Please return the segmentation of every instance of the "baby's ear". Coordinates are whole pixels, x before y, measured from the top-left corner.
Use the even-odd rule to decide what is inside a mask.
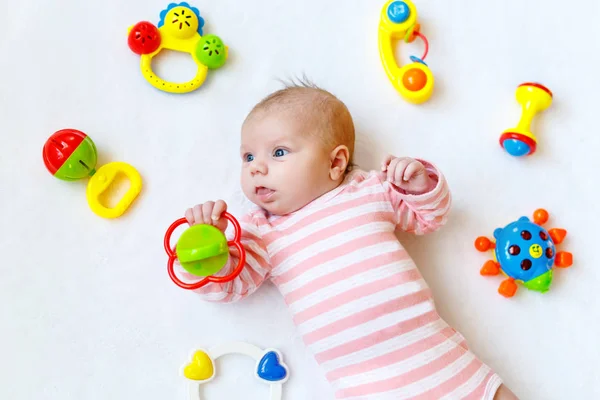
[[[331,166],[330,169],[330,178],[335,181],[343,177],[345,173],[349,163],[349,152],[348,148],[344,145],[340,145],[333,150],[330,155]]]

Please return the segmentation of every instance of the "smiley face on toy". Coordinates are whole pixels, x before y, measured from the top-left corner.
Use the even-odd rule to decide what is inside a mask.
[[[168,272],[170,277],[177,286],[189,290],[194,290],[204,286],[210,282],[215,282],[219,283],[228,282],[234,279],[240,274],[245,262],[246,253],[241,243],[241,228],[238,221],[230,214],[226,212],[221,215],[231,222],[235,230],[234,239],[228,242],[224,234],[214,226],[205,224],[195,225],[189,228],[183,233],[174,249],[171,246],[171,237],[175,229],[181,225],[187,223],[186,219],[182,218],[174,222],[167,230],[164,240],[164,247],[169,257],[168,264]],[[239,253],[239,260],[237,265],[230,274],[222,277],[213,276],[226,265],[229,258],[229,246],[235,246]],[[183,269],[189,274],[204,278],[194,283],[187,283],[180,280],[174,272],[174,260],[178,260]]]
[[[538,259],[541,257],[542,257],[543,253],[542,247],[538,244],[534,244],[530,246],[529,252],[530,254],[533,258]],[[551,248],[547,248],[551,251],[551,255],[553,253]]]

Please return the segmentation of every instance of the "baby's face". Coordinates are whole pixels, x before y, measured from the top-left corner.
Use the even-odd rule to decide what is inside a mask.
[[[276,215],[283,215],[296,211],[331,189],[332,181],[329,174],[331,164],[329,155],[322,142],[308,131],[310,127],[291,112],[273,111],[259,111],[245,122],[242,128],[241,147],[242,167],[241,182],[244,193],[253,203]]]

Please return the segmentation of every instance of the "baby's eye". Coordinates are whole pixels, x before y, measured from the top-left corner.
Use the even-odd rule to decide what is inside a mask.
[[[273,154],[275,158],[276,157],[282,157],[287,154],[288,154],[288,151],[284,149],[276,149]]]
[[[250,162],[254,160],[254,156],[251,154],[248,154],[244,155],[244,161],[246,162]]]

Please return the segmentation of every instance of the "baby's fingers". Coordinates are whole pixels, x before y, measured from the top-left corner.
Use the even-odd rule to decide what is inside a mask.
[[[215,222],[220,219],[222,214],[226,211],[227,207],[227,204],[222,200],[218,200],[215,204],[212,213],[211,217],[214,222],[215,220]]]
[[[396,169],[394,175],[394,181],[397,185],[401,186],[406,180],[404,177],[405,171],[407,167],[408,162],[405,159]]]
[[[391,167],[388,172],[389,180],[394,183],[401,184],[403,180],[404,172],[406,168],[410,162],[410,159],[404,158],[400,158],[402,159],[397,159],[396,158],[397,162],[392,170]]]
[[[420,162],[415,160],[410,163],[406,168],[404,172],[403,179],[406,181],[410,180],[413,176],[419,175],[420,173],[424,171],[424,167]]]
[[[215,202],[211,201],[208,201],[202,205],[202,212],[203,224],[211,224],[211,226],[214,222],[212,218],[214,206],[215,206]]]
[[[381,169],[384,173],[387,169],[388,171],[388,167],[392,161],[395,157],[392,155],[387,155],[384,159],[381,164]]]
[[[194,213],[192,208],[190,208],[185,211],[185,217],[189,225],[193,225],[194,223],[195,218],[194,217]]]
[[[217,201],[213,210],[213,216],[212,214],[213,223],[217,228],[223,232],[225,232],[227,228],[228,224],[228,220],[225,218],[223,218],[223,214],[227,209],[227,205],[223,200]]]
[[[396,158],[394,158],[389,164],[387,167],[387,181],[394,182],[395,176],[395,172],[398,167],[399,163],[403,160]]]
[[[193,218],[193,225],[200,224],[204,223],[203,222],[203,213],[202,211],[203,205],[199,204],[200,205],[197,205],[192,208]]]
[[[222,214],[227,208],[226,202],[220,200],[216,202],[211,201],[197,205],[185,211],[185,217],[189,225],[194,225],[203,224],[216,225]]]

